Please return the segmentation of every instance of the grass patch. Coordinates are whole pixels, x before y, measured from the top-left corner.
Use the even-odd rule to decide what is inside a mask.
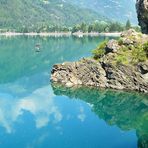
[[[132,44],[128,46],[123,45],[123,41],[121,37],[118,41],[118,43],[120,47],[117,53],[112,57],[108,57],[106,53],[105,54],[105,49],[108,42],[108,40],[106,40],[100,44],[97,48],[92,51],[93,57],[94,59],[98,60],[105,56],[106,56],[106,57],[109,61],[110,63],[117,64],[122,64],[127,65],[129,64],[134,65],[138,63],[139,62],[146,62],[144,61],[148,60],[148,42],[147,42],[144,44],[139,43],[135,44]],[[134,38],[132,37],[130,36],[130,38]]]
[[[138,46],[133,48],[132,51],[131,57],[132,55],[131,59],[132,57],[132,64],[135,64],[139,62],[143,62],[147,60],[147,56],[146,52],[148,49],[145,47],[147,47],[147,43],[146,45],[138,45]]]
[[[118,43],[120,46],[123,45],[123,40],[120,38],[118,41]]]
[[[148,42],[146,42],[143,46],[143,48],[146,53],[147,59],[148,57]]]
[[[97,60],[98,59],[104,56],[105,52],[105,50],[108,40],[106,40],[100,44],[99,45],[96,49],[92,50],[93,58]]]
[[[127,60],[127,56],[123,55],[119,55],[115,57],[116,64],[121,64],[128,65],[129,63],[128,58]]]

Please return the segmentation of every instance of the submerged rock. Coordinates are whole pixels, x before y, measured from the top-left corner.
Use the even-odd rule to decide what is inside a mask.
[[[132,55],[133,50],[139,50],[138,48],[136,49],[132,49],[137,47],[139,43],[139,41],[144,44],[148,42],[148,36],[137,33],[133,30],[129,30],[129,31],[123,33],[121,36],[122,43],[118,41],[112,40],[108,42],[104,50],[109,52],[105,52],[104,56],[98,60],[94,60],[93,58],[86,58],[79,60],[81,61],[73,62],[69,62],[61,64],[54,65],[51,74],[51,81],[61,83],[68,87],[71,87],[76,85],[93,86],[107,88],[119,89],[128,90],[132,90],[140,92],[144,92],[147,93],[148,91],[148,60],[141,62],[137,62],[137,60],[134,60],[138,63],[131,64],[132,59],[130,59]],[[127,57],[126,61],[127,59],[128,64],[120,62],[120,57],[122,61],[122,59]],[[128,45],[123,41],[127,39],[129,40]]]
[[[148,0],[137,0],[136,6],[137,10],[139,24],[141,27],[143,33],[148,34]]]

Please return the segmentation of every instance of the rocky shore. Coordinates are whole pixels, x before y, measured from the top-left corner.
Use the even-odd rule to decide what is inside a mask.
[[[145,46],[146,50],[145,52],[147,52],[148,38],[148,36],[140,33],[138,33],[133,30],[129,30],[129,31],[124,32],[121,34],[121,38],[117,41],[118,40],[111,40],[107,42],[103,48],[104,54],[97,58],[84,58],[79,61],[75,62],[67,62],[62,64],[58,64],[54,65],[51,74],[51,81],[53,82],[57,82],[63,84],[68,87],[71,87],[76,85],[91,86],[124,90],[133,90],[135,91],[148,93],[148,61],[147,54],[144,60],[143,54],[142,54],[137,50],[139,50]],[[142,56],[138,58],[140,59],[134,59],[134,54],[140,54],[135,56]]]

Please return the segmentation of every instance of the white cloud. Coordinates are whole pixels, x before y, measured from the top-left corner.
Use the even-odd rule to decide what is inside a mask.
[[[30,112],[34,117],[36,125],[36,128],[40,128],[46,126],[49,122],[56,123],[61,121],[62,119],[62,115],[57,107],[54,102],[54,95],[49,93],[52,92],[49,87],[44,87],[39,89],[38,89],[28,96],[20,99],[21,98],[13,98],[9,99],[10,97],[11,96],[2,95],[0,96],[4,98],[0,98],[0,126],[4,127],[6,129],[7,133],[11,133],[13,130],[13,125],[16,121],[17,122],[19,116],[21,115],[26,111]],[[51,117],[52,115],[52,119],[50,119]]]
[[[80,107],[80,114],[76,117],[82,122],[84,122],[86,117],[86,116],[84,112],[84,108],[82,107]]]

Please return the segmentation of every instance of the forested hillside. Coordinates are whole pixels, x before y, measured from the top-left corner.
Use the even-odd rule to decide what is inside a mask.
[[[133,24],[137,24],[137,18],[135,6],[136,0],[64,0],[69,3],[77,5],[83,8],[88,8],[104,16],[106,16],[113,20],[125,23],[128,18]]]
[[[0,0],[0,29],[7,28],[12,28],[16,29],[28,26],[31,28],[37,28],[38,26],[47,25],[47,24],[51,26],[54,25],[65,26],[63,25],[70,26],[71,26],[77,23],[86,22],[86,23],[95,21],[96,20],[104,20],[105,18],[101,16],[97,13],[96,12],[86,8],[81,8],[79,7],[64,1],[64,0],[36,0]]]

